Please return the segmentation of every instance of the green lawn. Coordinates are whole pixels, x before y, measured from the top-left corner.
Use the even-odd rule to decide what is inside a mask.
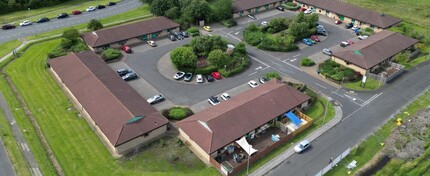
[[[11,52],[17,47],[23,43],[19,40],[13,40],[8,42],[2,43],[0,45],[0,49],[1,47],[0,54],[0,58],[4,57],[5,56],[9,53]]]
[[[19,11],[2,15],[0,15],[1,22],[5,23],[16,22],[15,24],[19,24],[22,20],[26,20],[27,19],[33,21],[35,21],[42,17],[55,18],[61,13],[66,13],[71,14],[72,10],[78,10],[83,11],[90,6],[95,6],[99,4],[104,5],[108,3],[106,2],[118,2],[121,0],[89,0],[91,1],[85,0],[72,0],[74,1],[69,1],[59,4],[55,6],[36,9],[27,10]],[[109,7],[103,10],[107,11]]]
[[[369,77],[368,77],[366,81],[367,81],[363,88],[363,86],[360,85],[362,84],[361,80],[354,82],[347,82],[343,84],[344,87],[353,90],[374,90],[385,84],[377,80],[373,79]]]
[[[181,147],[173,147],[172,143],[178,139],[165,139],[161,142],[152,145],[147,149],[139,153],[134,158],[125,158],[118,160],[114,159],[88,125],[84,119],[79,117],[76,110],[70,110],[73,106],[46,69],[46,54],[59,44],[60,40],[58,39],[33,45],[18,59],[13,62],[6,67],[6,71],[23,97],[29,108],[38,122],[47,140],[55,154],[66,175],[181,175],[219,175],[215,169],[206,166],[184,145]],[[53,168],[44,166],[43,175],[55,175]],[[44,154],[44,149],[33,149],[37,155],[36,158],[43,158],[40,153]],[[167,159],[172,153],[181,158],[176,161],[170,161]],[[26,135],[35,133],[30,127],[22,127],[27,131]],[[4,84],[1,91],[11,94]],[[28,121],[24,115],[21,120],[28,124]],[[16,102],[12,102],[14,108],[23,109],[15,106],[18,106]],[[162,143],[167,143],[168,148]],[[47,161],[41,161],[42,164]]]
[[[353,160],[357,160],[357,167],[352,171],[354,172],[368,162],[376,153],[380,151],[383,147],[380,143],[384,143],[387,137],[391,134],[392,130],[396,128],[396,119],[399,118],[406,119],[411,116],[415,115],[419,111],[430,106],[430,91],[428,91],[418,98],[398,114],[395,117],[397,118],[390,121],[386,124],[379,130],[372,135],[367,138],[367,140],[360,144],[357,148],[353,149],[349,155],[338,164],[338,167],[335,167],[325,175],[332,176],[343,176],[347,175],[347,171],[346,166]],[[381,170],[382,171],[386,171],[386,173],[378,173],[381,175],[394,175],[389,173],[395,173],[404,169],[412,169],[416,171],[422,169],[426,169],[430,163],[428,159],[423,160],[417,159],[402,166],[405,167],[399,167],[399,165],[402,165],[404,161],[394,160],[390,161],[384,168],[390,168]],[[424,156],[428,156],[430,149],[427,147],[426,155]],[[413,172],[405,175],[417,175]],[[413,165],[415,167],[409,167]]]

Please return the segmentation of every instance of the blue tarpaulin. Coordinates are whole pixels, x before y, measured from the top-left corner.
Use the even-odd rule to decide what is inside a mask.
[[[289,112],[284,114],[284,116],[287,116],[292,122],[298,126],[302,121],[301,119],[296,116],[293,112],[289,111]]]

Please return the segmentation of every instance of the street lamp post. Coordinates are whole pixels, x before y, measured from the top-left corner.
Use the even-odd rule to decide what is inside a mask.
[[[250,145],[248,145],[248,152],[247,150],[248,155],[247,168],[247,174],[245,175],[249,175],[249,164],[251,155],[250,152]]]

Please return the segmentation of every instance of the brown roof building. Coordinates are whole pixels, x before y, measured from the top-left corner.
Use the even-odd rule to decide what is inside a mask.
[[[235,13],[247,10],[253,9],[258,7],[262,7],[266,5],[273,4],[275,4],[279,2],[279,6],[281,1],[282,2],[284,0],[237,0],[233,2],[233,4],[232,8],[234,13]]]
[[[301,4],[305,4],[312,7],[326,10],[328,12],[320,12],[323,14],[327,14],[332,12],[337,14],[342,21],[344,16],[345,17],[363,22],[384,29],[388,28],[396,24],[401,22],[401,20],[397,18],[387,15],[383,14],[364,8],[349,4],[343,1],[337,0],[294,0]],[[317,9],[317,13],[319,13],[318,11]]]
[[[339,59],[343,60],[349,64],[353,64],[365,70],[368,70],[384,61],[391,59],[391,57],[399,53],[412,46],[418,42],[418,40],[402,35],[402,34],[386,30],[385,30],[371,36],[367,39],[357,42],[345,48],[340,49],[336,51],[332,55],[334,59]]]
[[[84,33],[82,36],[83,39],[90,47],[95,48],[112,44],[120,42],[124,42],[130,39],[137,38],[143,40],[157,37],[161,34],[170,32],[172,30],[179,28],[179,24],[165,17],[157,17],[155,18],[135,23],[129,24],[98,30],[97,31]]]
[[[138,147],[156,139],[165,134],[167,121],[164,117],[123,80],[97,55],[92,52],[84,52],[82,53],[69,53],[68,55],[49,60],[48,62],[51,68],[51,72],[71,99],[77,108],[86,119],[96,133],[112,154],[116,156],[124,154]]]

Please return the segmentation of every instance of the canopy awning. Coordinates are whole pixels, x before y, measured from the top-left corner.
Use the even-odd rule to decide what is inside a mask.
[[[236,141],[236,143],[240,145],[242,149],[243,149],[249,154],[247,155],[252,155],[254,153],[258,151],[259,150],[255,150],[247,141],[245,137],[240,138],[242,139]]]
[[[284,116],[287,116],[294,124],[298,126],[302,121],[302,120],[295,115],[292,111],[287,112],[289,113],[284,114]]]

